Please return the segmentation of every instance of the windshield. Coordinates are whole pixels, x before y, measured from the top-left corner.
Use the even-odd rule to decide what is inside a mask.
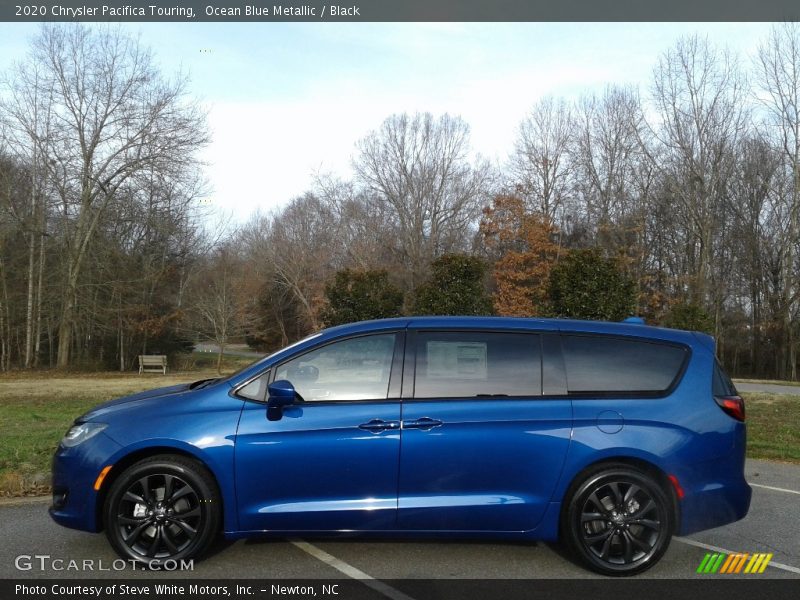
[[[290,350],[306,342],[321,336],[321,332],[317,332],[299,340],[293,343],[251,363],[243,367],[231,374],[225,377],[219,379],[220,382],[224,381],[228,381],[259,364],[267,362],[280,353]]]

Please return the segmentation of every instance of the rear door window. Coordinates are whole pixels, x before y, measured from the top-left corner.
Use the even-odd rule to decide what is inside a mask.
[[[416,341],[415,398],[511,397],[541,395],[541,345],[540,336],[536,334],[485,332],[418,332]]]
[[[664,343],[604,336],[578,335],[563,335],[562,341],[568,392],[572,394],[662,394],[670,388],[682,371],[688,352],[683,346]]]

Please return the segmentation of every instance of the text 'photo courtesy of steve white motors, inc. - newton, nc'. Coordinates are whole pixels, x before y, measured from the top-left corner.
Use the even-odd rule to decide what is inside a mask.
[[[195,19],[199,13],[194,7],[180,6],[132,5],[70,6],[58,4],[54,5],[15,5],[15,16],[76,19],[87,18],[118,18],[122,19],[130,17],[151,18],[184,18],[188,20]],[[242,6],[227,6],[205,5],[201,9],[206,17],[228,18],[269,17],[278,19],[298,17],[317,17],[321,18],[352,17],[361,17],[360,6],[356,5],[288,6],[279,5],[265,6],[246,5]]]
[[[343,595],[351,590],[351,586],[335,583],[319,583],[300,585],[269,584],[249,585],[234,584],[228,585],[188,583],[184,584],[162,583],[136,583],[132,584],[118,583],[103,584],[67,583],[49,584],[45,585],[20,583],[14,585],[14,592],[16,597],[62,596],[71,598],[105,598],[118,597],[139,598],[152,596],[164,599],[188,596],[193,598],[204,597],[212,598],[254,596],[265,594],[272,596],[281,596],[319,597]]]

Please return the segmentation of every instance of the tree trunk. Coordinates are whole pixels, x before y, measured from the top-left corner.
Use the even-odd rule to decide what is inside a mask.
[[[78,283],[84,259],[100,218],[112,196],[106,193],[101,205],[95,207],[93,216],[88,214],[93,203],[93,192],[86,180],[82,194],[82,210],[73,240],[74,248],[68,255],[68,273],[67,280],[63,293],[62,318],[59,327],[59,341],[57,365],[60,369],[69,366],[71,355],[71,346],[74,338],[75,312],[77,307]]]
[[[10,336],[10,326],[8,308],[8,297],[6,281],[6,270],[2,258],[0,254],[0,292],[3,294],[0,297],[0,371],[5,371],[9,370],[10,362],[11,343]]]
[[[52,369],[54,365],[54,359],[53,354],[54,348],[53,325],[49,317],[48,319],[48,326],[47,330],[48,338],[48,366]]]
[[[218,347],[219,349],[216,368],[217,370],[217,374],[221,375],[221,367],[225,344],[223,343],[219,343]]]
[[[757,377],[761,376],[761,339],[760,334],[761,320],[760,301],[758,291],[754,281],[751,284],[751,341],[750,354],[751,372],[752,376]]]
[[[784,294],[783,309],[783,323],[786,347],[784,351],[785,360],[784,365],[784,377],[794,381],[797,377],[795,344],[792,317],[794,276],[794,247],[798,230],[797,222],[798,218],[798,203],[800,203],[800,151],[796,146],[795,151],[793,168],[794,182],[790,209],[785,258],[783,276],[784,274],[783,289]]]
[[[65,368],[69,366],[71,355],[75,314],[75,306],[77,302],[77,283],[75,275],[71,272],[64,289],[62,313],[58,331],[58,344],[57,361],[56,363],[58,368]]]
[[[120,359],[119,368],[120,372],[125,372],[125,357],[124,334],[124,330],[120,325],[119,334],[119,355]]]
[[[40,236],[38,276],[35,313],[36,311],[35,323],[34,346],[33,367],[39,367],[39,358],[41,347],[42,306],[43,276],[45,260],[45,244],[44,225],[42,222],[42,232]]]
[[[25,334],[25,344],[24,367],[29,369],[32,365],[33,343],[34,319],[34,299],[35,287],[34,283],[35,275],[35,242],[36,240],[35,235],[32,231],[28,236],[29,240],[27,286],[26,319]]]

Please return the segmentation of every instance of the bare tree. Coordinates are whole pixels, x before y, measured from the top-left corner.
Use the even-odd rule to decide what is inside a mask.
[[[445,114],[437,118],[428,113],[394,115],[386,119],[378,130],[374,131],[357,143],[357,153],[353,165],[359,182],[379,201],[391,206],[393,223],[397,230],[398,246],[403,263],[407,265],[410,287],[416,287],[423,281],[431,261],[443,253],[463,247],[476,223],[490,178],[488,163],[480,161],[472,163],[469,156],[469,127],[462,119]]]
[[[217,373],[221,372],[222,357],[231,338],[238,336],[242,330],[242,312],[237,291],[237,283],[241,276],[239,259],[231,248],[223,246],[213,256],[209,257],[209,262],[204,269],[196,271],[191,295],[192,329],[204,339],[214,342],[218,346]]]
[[[520,125],[511,162],[511,169],[519,184],[521,192],[528,202],[530,209],[541,213],[552,221],[566,200],[570,186],[571,166],[569,152],[572,133],[572,116],[570,108],[564,100],[548,96],[536,103],[528,115]]]
[[[575,123],[573,153],[576,176],[576,187],[585,205],[591,221],[600,228],[598,232],[602,238],[602,228],[621,223],[635,211],[634,198],[634,178],[637,163],[641,160],[640,149],[641,108],[635,91],[631,89],[609,86],[601,96],[593,95],[583,97],[578,104],[574,119]]]
[[[742,313],[750,315],[748,332],[742,332],[750,339],[749,359],[753,373],[761,373],[766,357],[763,346],[766,337],[764,324],[770,311],[769,306],[776,304],[770,296],[769,273],[781,267],[774,262],[775,250],[780,248],[775,239],[780,237],[781,226],[771,207],[779,207],[784,195],[778,192],[783,187],[781,154],[763,136],[753,135],[742,141],[738,155],[737,169],[731,181],[731,191],[727,208],[732,232],[728,237],[733,246],[731,265],[733,284],[744,297],[740,304]],[[784,315],[774,315],[780,318]]]
[[[8,157],[4,136],[0,135],[0,371],[6,371],[10,369],[12,351],[11,304],[9,293],[9,269],[6,257],[8,253],[8,239],[13,235],[15,228],[15,198],[18,187],[18,169],[16,163]]]
[[[399,272],[403,267],[402,262],[398,260],[401,250],[395,242],[394,213],[391,206],[368,190],[360,189],[351,181],[346,181],[329,175],[317,175],[315,193],[328,208],[335,223],[336,239],[340,252],[332,256],[332,267],[336,270],[347,268],[354,268],[363,270],[374,269],[389,269]]]
[[[309,191],[270,215],[258,215],[241,231],[240,239],[252,266],[250,277],[263,283],[261,287],[272,296],[281,297],[283,302],[290,297],[296,305],[296,316],[302,320],[303,330],[312,331],[321,328],[318,314],[321,307],[324,284],[334,271],[337,264],[341,264],[342,247],[341,240],[337,235],[338,225],[335,215],[328,204]]]
[[[690,297],[701,305],[707,305],[716,227],[720,208],[727,192],[727,184],[735,165],[735,152],[738,141],[746,127],[746,86],[735,58],[726,50],[718,50],[705,39],[695,36],[680,39],[677,44],[660,58],[654,72],[652,97],[658,117],[653,133],[660,146],[660,154],[651,157],[666,182],[677,209],[683,211],[689,228],[685,251],[690,260]]]
[[[108,209],[107,219],[102,223],[85,268],[86,276],[94,285],[82,287],[80,298],[82,318],[77,319],[77,327],[83,337],[115,339],[120,371],[129,368],[136,354],[145,354],[166,343],[170,331],[178,332],[183,306],[183,291],[194,264],[204,258],[204,238],[198,215],[192,208],[202,187],[190,171],[182,177],[166,177],[156,172],[142,172],[133,176],[117,193],[120,200]],[[162,346],[159,353],[168,353]]]
[[[40,99],[48,96],[51,128],[42,150],[47,158],[46,166],[60,202],[60,225],[64,233],[64,280],[58,336],[58,367],[69,365],[76,321],[79,286],[89,252],[103,218],[111,206],[122,200],[120,192],[133,176],[145,170],[163,173],[176,173],[196,163],[195,152],[207,142],[204,114],[186,98],[186,78],[167,80],[157,70],[150,54],[137,40],[113,28],[92,29],[79,24],[43,26],[28,59],[18,69],[38,72],[36,80],[14,81],[16,87],[35,86]]]
[[[792,22],[773,26],[765,42],[760,45],[756,61],[756,81],[759,88],[761,103],[767,114],[767,124],[782,151],[785,167],[791,176],[791,190],[785,209],[785,220],[781,227],[780,259],[783,292],[782,309],[783,333],[785,337],[785,354],[781,371],[788,370],[785,374],[793,380],[797,378],[795,328],[792,320],[800,291],[797,284],[796,246],[798,238],[798,220],[800,216],[800,113],[800,24]]]
[[[319,313],[325,281],[333,272],[341,246],[336,235],[337,222],[330,208],[314,194],[308,193],[291,202],[281,213],[272,219],[268,243],[268,252],[271,257],[274,281],[277,285],[288,289],[302,308],[302,312],[311,330],[320,329]]]
[[[29,166],[30,176],[30,205],[24,214],[18,215],[20,228],[25,231],[28,250],[24,367],[31,367],[38,357],[41,334],[42,287],[45,259],[45,241],[49,191],[47,186],[48,164],[47,145],[51,132],[51,108],[53,95],[52,82],[46,82],[39,64],[25,65],[18,64],[11,70],[11,76],[4,78],[0,84],[4,92],[0,101],[0,119],[6,124],[4,135],[15,152],[15,159]]]

